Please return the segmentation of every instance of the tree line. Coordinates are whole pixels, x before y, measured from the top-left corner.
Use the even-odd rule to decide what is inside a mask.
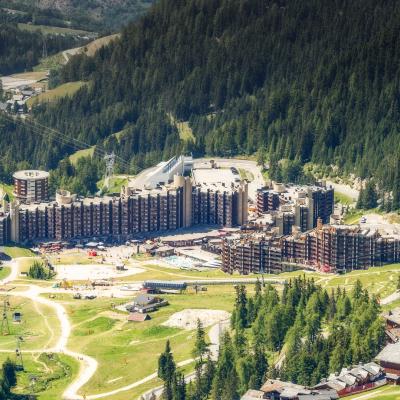
[[[354,173],[364,179],[373,176],[380,189],[400,197],[400,165],[398,161],[399,79],[400,46],[397,36],[400,26],[400,4],[394,0],[383,3],[367,0],[325,2],[320,0],[193,0],[183,1],[161,0],[143,17],[123,30],[121,38],[101,49],[92,57],[77,55],[59,73],[56,80],[63,82],[82,80],[91,82],[72,96],[63,98],[56,103],[37,105],[33,113],[38,120],[91,145],[100,144],[115,152],[131,164],[130,173],[146,165],[146,159],[162,159],[183,151],[190,151],[197,155],[249,155],[264,147],[267,160],[290,160],[290,168],[275,173],[291,176],[306,162],[322,165],[337,165],[341,174]],[[55,166],[71,150],[46,139],[40,139],[34,144],[43,150],[27,158],[30,163]],[[182,141],[175,126],[171,125],[170,113],[178,120],[188,121],[195,135],[195,141]],[[393,208],[400,207],[399,201],[393,201]],[[55,153],[46,152],[48,143]]]
[[[383,347],[385,339],[384,325],[380,318],[380,309],[378,299],[361,286],[360,281],[356,281],[353,291],[349,293],[339,288],[329,293],[311,279],[300,277],[293,279],[286,283],[281,294],[269,284],[264,287],[257,281],[253,297],[248,295],[244,286],[237,287],[235,304],[231,319],[231,333],[225,332],[221,340],[218,359],[213,361],[206,342],[204,330],[200,322],[198,324],[193,355],[196,360],[195,378],[187,385],[181,371],[177,368],[168,341],[164,353],[160,356],[158,374],[164,383],[163,400],[205,399],[220,400],[236,400],[249,389],[259,389],[267,378],[276,378],[304,385],[314,385],[333,372],[340,372],[341,368],[364,362],[369,362]]]
[[[44,35],[39,30],[34,32],[21,29],[15,23],[5,22],[1,20],[1,13],[0,16],[0,74],[5,75],[19,72],[30,71],[34,66],[38,64],[43,54],[43,47],[45,42],[48,55],[52,55],[69,48],[81,45],[86,42],[73,36],[51,35]]]

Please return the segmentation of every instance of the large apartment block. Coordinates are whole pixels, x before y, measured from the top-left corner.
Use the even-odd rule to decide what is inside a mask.
[[[138,233],[143,233],[183,227],[182,210],[182,188],[171,188],[138,193],[128,197],[97,197],[80,199],[65,192],[58,193],[56,201],[49,203],[12,205],[12,219],[15,234],[14,241],[19,242],[43,240],[64,240],[94,237],[110,237],[118,239],[123,239]]]
[[[14,180],[14,196],[21,202],[27,203],[32,202],[39,201],[39,202],[48,200],[48,185],[49,173],[45,171],[35,170],[25,170],[16,172],[13,176]]]
[[[229,227],[247,222],[247,184],[242,183],[230,188],[193,186],[190,178],[176,175],[172,183],[149,189],[131,189],[122,193],[120,197],[93,197],[81,198],[64,191],[58,191],[55,201],[43,203],[11,203],[9,215],[5,216],[3,242],[10,240],[18,243],[51,240],[65,240],[94,237],[111,238],[122,240],[133,237],[137,234],[173,230],[198,224],[209,224]]]
[[[358,226],[348,226],[322,225],[322,220],[317,228],[307,232],[284,236],[277,234],[277,230],[266,233],[245,234],[229,237],[223,240],[222,252],[223,270],[230,273],[237,271],[242,274],[257,273],[275,273],[300,268],[307,267],[327,272],[342,271],[348,271],[367,268],[371,266],[380,266],[387,263],[398,262],[400,258],[400,238],[381,236],[377,231],[362,229]]]
[[[257,211],[261,216],[265,214],[271,215],[274,224],[278,229],[280,234],[285,235],[291,234],[295,226],[298,231],[304,232],[316,227],[318,219],[322,219],[323,224],[327,224],[334,209],[334,190],[323,183],[310,186],[288,185],[272,182],[271,187],[259,189],[257,192],[257,197],[256,201]]]

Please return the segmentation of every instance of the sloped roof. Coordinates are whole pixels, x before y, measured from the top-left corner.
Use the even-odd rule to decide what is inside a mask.
[[[386,362],[392,363],[396,364],[400,366],[400,342],[395,342],[397,343],[386,345],[384,349],[376,356],[376,360]]]
[[[148,314],[139,313],[137,312],[133,312],[135,313],[131,313],[128,317],[128,321],[133,322],[142,322],[148,320],[152,319],[151,318]]]

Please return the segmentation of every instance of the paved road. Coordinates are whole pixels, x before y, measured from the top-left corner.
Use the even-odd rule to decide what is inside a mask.
[[[385,215],[383,215],[372,213],[368,213],[370,214],[365,214],[365,223],[360,224],[361,227],[369,228],[372,230],[377,230],[384,235],[396,235],[400,233],[400,224],[391,222],[387,220]]]
[[[390,295],[386,297],[380,301],[380,304],[383,305],[389,304],[396,301],[400,299],[400,290],[398,290],[396,291]]]

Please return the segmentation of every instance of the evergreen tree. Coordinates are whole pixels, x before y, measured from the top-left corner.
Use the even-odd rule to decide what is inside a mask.
[[[9,388],[13,388],[17,383],[16,368],[14,361],[13,363],[8,357],[7,360],[3,363],[2,368],[3,375],[2,378],[5,387]]]
[[[158,362],[158,377],[167,383],[171,384],[176,370],[175,364],[171,350],[169,340],[167,340],[165,350],[160,356]]]
[[[206,343],[205,336],[205,332],[202,324],[200,320],[198,318],[197,323],[196,338],[193,353],[193,357],[195,358],[199,358],[200,364],[204,363],[203,362],[204,356],[206,356],[209,350],[208,349],[208,344]]]
[[[213,382],[212,397],[211,395],[212,400],[237,400],[239,397],[237,390],[238,383],[235,362],[234,351],[231,339],[228,333],[225,333],[222,339],[217,366]]]

